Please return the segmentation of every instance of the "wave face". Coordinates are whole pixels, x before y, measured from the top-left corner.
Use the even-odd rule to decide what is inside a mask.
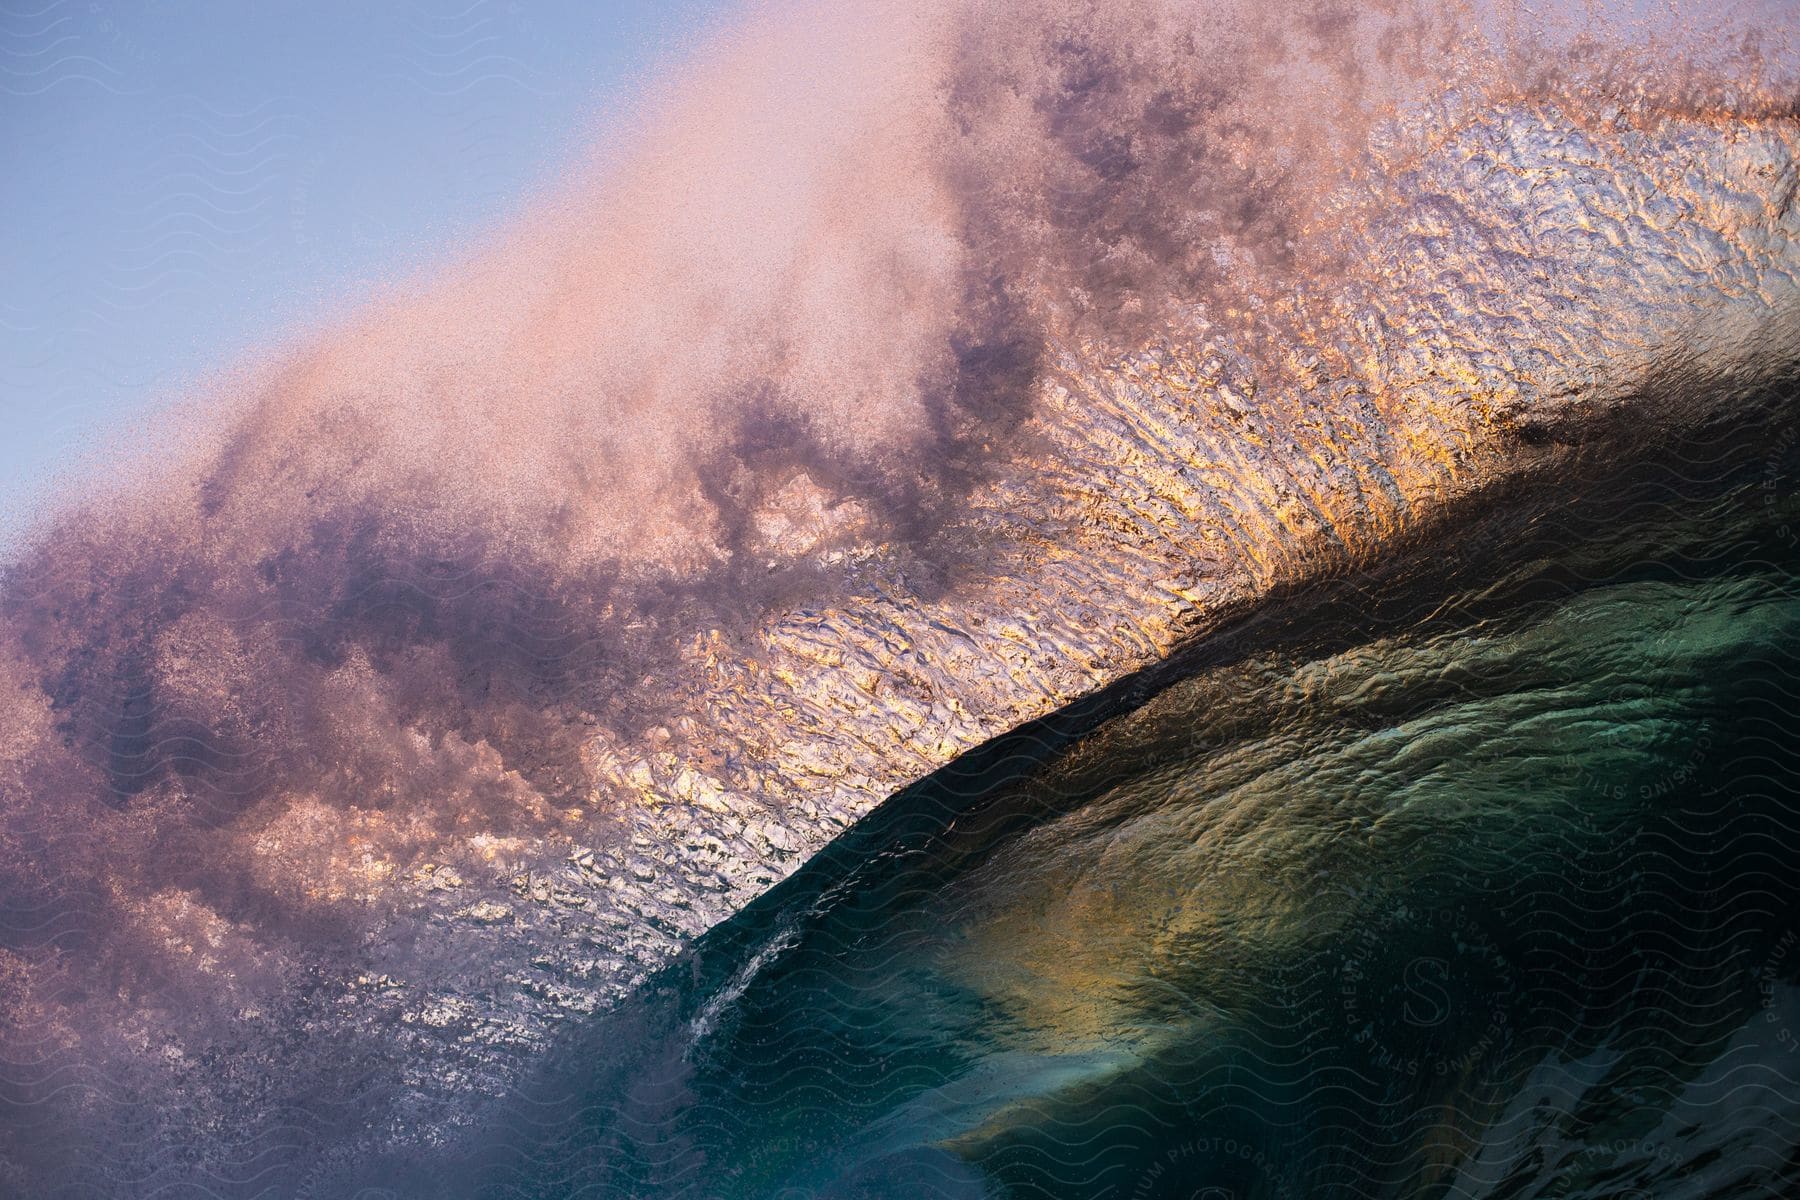
[[[899,789],[1024,723],[1170,675],[1209,634],[1297,586],[1366,572],[1556,482],[1731,419],[1781,429],[1800,337],[1792,12],[1535,25],[1492,7],[941,1],[804,7],[751,16],[655,95],[610,158],[459,266],[226,377],[130,454],[123,481],[45,519],[0,591],[0,1038],[8,1184],[29,1192],[299,1188],[328,1162],[453,1136],[479,1096],[504,1094],[565,1023],[616,1006],[690,940],[739,910]]]
[[[1211,659],[1143,705],[1077,737],[1054,724],[1023,732],[896,798],[558,1053],[488,1129],[489,1152],[457,1161],[482,1195],[562,1196],[586,1187],[633,1196],[1192,1197],[1747,1198],[1789,1194],[1800,1180],[1800,1043],[1800,894],[1791,867],[1800,837],[1793,681],[1800,666],[1800,561],[1792,426],[1778,451],[1741,429],[1685,444],[1677,454],[1590,475],[1535,514],[1487,521],[1361,585],[1296,595],[1214,645]],[[382,1181],[443,1186],[429,1164],[412,1163]]]

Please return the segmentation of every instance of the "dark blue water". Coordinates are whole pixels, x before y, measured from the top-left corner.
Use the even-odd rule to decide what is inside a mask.
[[[1792,436],[1733,433],[1629,466],[1590,464],[1581,487],[1496,499],[1369,574],[1285,598],[1166,669],[1006,739],[899,796],[641,990],[634,1003],[572,1034],[553,1065],[496,1113],[481,1143],[433,1188],[495,1196],[1274,1198],[1355,1196],[1583,1197],[1787,1195],[1800,1180],[1800,521],[1795,521]],[[406,1162],[384,1181],[411,1192],[429,1169]]]

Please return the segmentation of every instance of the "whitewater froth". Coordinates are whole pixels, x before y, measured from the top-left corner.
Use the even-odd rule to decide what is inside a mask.
[[[502,1084],[558,1019],[608,1003],[690,937],[730,914],[897,788],[989,738],[1157,662],[1275,588],[1362,566],[1491,490],[1733,410],[1791,372],[1799,301],[1792,98],[1769,73],[1635,75],[1630,54],[1529,80],[1457,16],[1399,5],[1327,15],[1144,3],[829,6],[759,15],[679,78],[628,142],[623,168],[573,186],[465,266],[393,294],[263,368],[253,387],[202,413],[184,460],[44,527],[7,577],[1,888],[20,917],[4,942],[19,1041],[180,1084],[219,1111],[269,1109],[182,1065],[207,1053],[274,1060],[302,1082],[334,1069],[325,1049],[389,1038],[408,1075],[405,1104]],[[330,1028],[318,1044],[276,1051],[281,1027]]]

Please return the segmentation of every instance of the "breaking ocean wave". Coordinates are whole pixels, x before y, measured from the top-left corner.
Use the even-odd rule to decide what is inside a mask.
[[[1800,273],[1794,20],[1781,6],[1684,13],[1463,6],[944,0],[758,9],[665,82],[597,166],[455,266],[229,372],[118,453],[116,479],[42,516],[0,586],[0,1183],[30,1195],[920,1195],[1762,1195],[1788,1185],[1795,1145],[1789,1067],[1791,517]]]

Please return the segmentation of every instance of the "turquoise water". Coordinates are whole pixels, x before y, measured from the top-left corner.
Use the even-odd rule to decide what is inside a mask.
[[[488,1195],[1177,1197],[1773,1195],[1800,1180],[1800,880],[1796,877],[1800,615],[1790,449],[1765,435],[1688,449],[1679,460],[1594,472],[1577,502],[1495,505],[1373,575],[1296,596],[1199,648],[1174,677],[1144,681],[1003,741],[900,796],[646,987],[635,1003],[574,1035],[549,1070],[497,1114],[484,1149],[454,1182]]]

